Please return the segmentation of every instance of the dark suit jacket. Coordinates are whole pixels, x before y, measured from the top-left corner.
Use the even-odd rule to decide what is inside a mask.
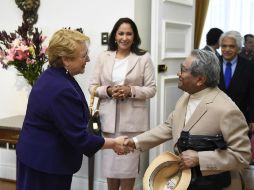
[[[245,116],[248,122],[254,122],[254,82],[253,84],[254,79],[253,75],[254,75],[253,67],[252,63],[245,59],[239,56],[238,55],[238,59],[235,71],[232,78],[228,89],[225,89],[224,77],[223,70],[223,60],[221,56],[220,60],[221,66],[220,79],[219,88],[225,92],[236,104],[243,113]]]
[[[83,154],[90,156],[94,155],[104,144],[104,139],[86,132],[86,128],[89,115],[87,103],[84,95],[78,84],[73,77],[65,73],[65,69],[61,68],[49,68],[42,74],[33,87],[30,94],[25,118],[17,146],[17,157],[21,162],[30,167],[39,171],[56,174],[72,174],[78,171],[81,166]]]
[[[205,50],[213,52],[211,48],[207,45],[202,49]],[[220,55],[216,49],[215,52],[214,52],[219,59]]]

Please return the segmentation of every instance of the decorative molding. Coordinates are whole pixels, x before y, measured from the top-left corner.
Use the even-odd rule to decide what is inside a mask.
[[[161,99],[160,106],[160,113],[164,113],[165,114],[160,114],[160,123],[163,123],[168,116],[170,112],[174,110],[174,107],[176,102],[182,93],[183,92],[179,89],[178,88],[178,76],[176,75],[170,75],[168,76],[162,76],[160,80],[161,84],[160,83],[161,88],[160,93],[160,101]],[[174,93],[175,96],[169,97],[167,96],[168,92],[167,93],[167,88],[174,88],[174,90],[169,92],[170,94]],[[170,105],[167,105],[167,102],[166,98],[167,98],[172,102],[174,102]]]
[[[11,150],[6,148],[0,148],[0,178],[15,180],[16,180],[16,154],[15,150]]]
[[[14,164],[4,164],[0,163],[0,178],[14,180],[16,180],[16,165]]]
[[[168,116],[174,109],[176,103],[180,96],[181,96],[182,92],[179,88],[178,90],[178,76],[176,75],[171,75],[169,76],[162,76],[160,80],[161,82],[160,101],[161,99],[160,106],[160,116],[160,123],[162,123],[166,120]],[[168,150],[173,152],[173,145],[174,147],[172,140],[168,141],[167,141],[159,146],[160,153],[161,152],[168,151]]]
[[[177,22],[175,21],[163,20],[162,25],[162,41],[161,46],[162,44],[161,50],[162,48],[161,55],[162,53],[161,58],[163,60],[169,58],[184,58],[188,55],[191,50],[191,46],[192,28],[192,24],[190,23]]]
[[[181,4],[189,6],[193,6],[193,0],[164,0],[164,2],[168,2],[167,1],[169,2],[173,2],[179,4]]]

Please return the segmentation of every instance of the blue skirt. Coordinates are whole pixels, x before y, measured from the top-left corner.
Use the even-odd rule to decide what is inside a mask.
[[[58,190],[56,189],[63,190],[69,190],[71,189],[72,175],[66,175],[50,174],[43,172],[38,171],[31,168],[25,165],[17,159],[17,175],[16,186],[16,190]]]

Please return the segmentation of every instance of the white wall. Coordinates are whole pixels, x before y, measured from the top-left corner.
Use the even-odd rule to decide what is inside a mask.
[[[64,27],[68,27],[77,28],[82,27],[87,35],[91,38],[90,51],[90,64],[87,65],[85,75],[76,76],[84,92],[88,95],[87,90],[88,80],[94,65],[96,56],[98,53],[107,47],[100,44],[101,40],[101,32],[110,32],[115,22],[121,17],[129,17],[134,19],[134,1],[132,0],[127,1],[123,0],[109,0],[105,1],[97,0],[50,0],[40,0],[40,6],[38,12],[39,18],[35,26],[42,29],[44,35],[48,36],[48,37],[45,43],[46,45],[51,36],[55,31]],[[27,101],[27,86],[25,82],[22,78],[16,76],[15,70],[9,70],[7,71],[0,68],[0,88],[5,90],[1,90],[0,103],[1,107],[0,112],[0,118],[12,115],[25,113]],[[0,13],[0,30],[6,30],[7,32],[11,32],[17,29],[17,26],[21,25],[22,19],[22,12],[16,5],[14,0],[1,0]]]
[[[142,37],[143,47],[148,50],[150,46],[149,37],[150,39],[149,32],[150,28],[148,19],[150,19],[150,1],[144,0],[136,2],[132,0],[61,0],[40,0],[40,6],[38,12],[38,21],[35,26],[42,29],[44,35],[49,36],[45,43],[47,44],[50,37],[55,31],[62,28],[62,27],[83,28],[85,33],[91,38],[91,42],[89,52],[91,62],[87,65],[85,74],[76,77],[86,96],[89,101],[89,97],[87,89],[91,72],[94,66],[96,57],[101,51],[106,49],[106,46],[101,46],[101,32],[110,32],[115,22],[121,17],[129,17],[133,19],[138,19],[138,29],[141,25],[140,36],[144,35],[144,40]],[[22,77],[18,77],[15,69],[11,69],[5,70],[0,67],[0,87],[1,91],[0,96],[0,119],[12,115],[25,114],[27,100],[30,88]],[[21,25],[22,19],[22,13],[13,0],[1,0],[0,13],[0,30],[5,30],[8,32],[12,32],[17,29],[17,26]],[[0,148],[0,178],[5,178],[15,179],[15,152],[12,150],[4,150]],[[81,170],[74,176],[72,190],[87,189],[87,158],[84,158],[83,164]],[[100,172],[100,152],[96,154],[95,189],[106,189],[106,184],[104,179]],[[140,189],[138,184],[135,189]],[[144,13],[146,16],[142,16]]]

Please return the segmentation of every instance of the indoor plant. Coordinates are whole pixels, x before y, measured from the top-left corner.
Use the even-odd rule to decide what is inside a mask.
[[[9,34],[5,31],[0,31],[0,61],[3,67],[6,69],[10,66],[14,66],[17,70],[19,75],[23,76],[31,86],[32,86],[39,76],[43,71],[43,66],[47,61],[47,57],[45,53],[46,47],[42,45],[46,38],[38,28],[30,28],[28,24],[22,23],[14,33],[9,33]]]

